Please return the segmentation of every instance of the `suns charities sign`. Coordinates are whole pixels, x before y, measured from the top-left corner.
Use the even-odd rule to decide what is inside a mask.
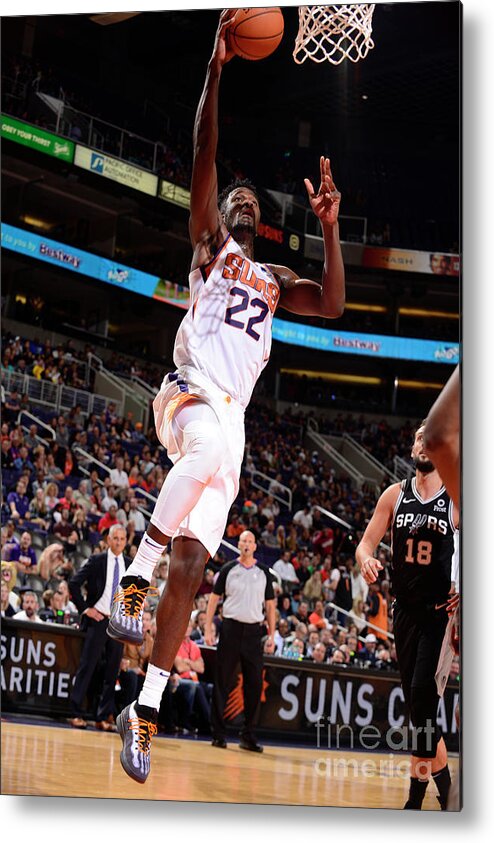
[[[265,698],[261,707],[259,731],[278,735],[290,733],[292,737],[304,738],[319,748],[336,749],[344,747],[367,750],[387,749],[393,752],[410,751],[416,736],[410,725],[398,674],[392,671],[377,671],[314,665],[297,662],[296,666],[286,660],[265,659]],[[458,736],[455,713],[460,689],[449,684],[439,702],[437,718],[450,750],[458,749]]]
[[[69,712],[69,701],[72,684],[80,659],[84,634],[77,630],[54,624],[17,621],[4,618],[2,622],[1,647],[1,678],[2,702],[4,711],[9,711],[66,716]]]

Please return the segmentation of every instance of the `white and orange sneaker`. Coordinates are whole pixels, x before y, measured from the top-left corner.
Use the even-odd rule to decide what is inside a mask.
[[[143,641],[143,631],[142,620],[144,608],[144,603],[148,593],[157,593],[157,589],[150,587],[150,583],[141,577],[126,576],[122,580],[116,592],[112,603],[110,617],[106,633],[115,640],[140,645]]]
[[[157,711],[152,708],[140,705],[135,701],[126,707],[118,716],[116,722],[117,728],[123,743],[120,759],[123,768],[127,775],[139,783],[145,783],[150,771],[150,751],[152,738],[157,732]]]

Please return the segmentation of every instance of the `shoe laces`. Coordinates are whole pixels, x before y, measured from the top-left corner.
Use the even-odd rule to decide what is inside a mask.
[[[138,618],[142,610],[143,604],[148,594],[158,594],[158,588],[147,586],[140,590],[135,583],[132,583],[125,588],[118,590],[115,594],[114,601],[123,603],[123,610],[125,615],[131,617]]]
[[[132,730],[137,733],[138,743],[138,750],[147,756],[150,751],[151,738],[158,732],[157,725],[149,721],[142,719],[137,716],[133,718],[129,717],[128,721]]]

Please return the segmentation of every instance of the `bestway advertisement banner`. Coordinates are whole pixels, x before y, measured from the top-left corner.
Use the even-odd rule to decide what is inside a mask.
[[[3,247],[70,270],[106,283],[110,283],[130,291],[154,298],[165,303],[185,309],[189,307],[189,292],[187,288],[115,262],[3,223],[2,228],[2,243]],[[455,365],[459,362],[460,350],[459,343],[381,335],[361,334],[320,328],[297,322],[291,322],[275,317],[273,321],[273,340],[329,352],[357,354],[375,357],[441,363]]]
[[[380,335],[360,334],[319,328],[296,322],[290,322],[276,318],[273,321],[273,339],[301,346],[327,351],[342,352],[382,358],[386,358],[455,364],[459,363],[459,343],[455,343]]]
[[[1,243],[3,247],[23,254],[98,280],[115,285],[130,291],[152,297],[159,280],[158,278],[115,262],[109,259],[96,256],[90,253],[6,224],[2,224]]]

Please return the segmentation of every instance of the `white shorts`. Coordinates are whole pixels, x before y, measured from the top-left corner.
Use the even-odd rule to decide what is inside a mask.
[[[244,411],[240,404],[216,386],[197,370],[189,366],[181,366],[173,373],[166,374],[159,392],[153,402],[156,433],[159,440],[166,449],[170,460],[175,464],[184,454],[174,434],[172,420],[177,409],[192,397],[203,401],[212,407],[219,422],[224,440],[224,458],[218,471],[205,487],[198,502],[171,537],[186,536],[198,539],[207,549],[211,557],[215,555],[224,536],[229,512],[239,490],[239,480],[245,445]]]

